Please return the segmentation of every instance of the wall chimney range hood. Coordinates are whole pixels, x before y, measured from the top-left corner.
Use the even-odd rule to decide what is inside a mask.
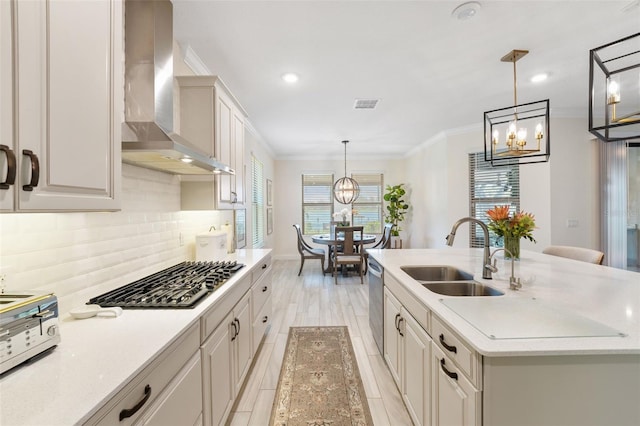
[[[197,147],[173,131],[173,8],[169,0],[126,0],[125,5],[125,121],[122,126],[122,158],[123,162],[147,168],[180,175],[209,175],[213,173],[235,174],[235,170],[203,152]]]

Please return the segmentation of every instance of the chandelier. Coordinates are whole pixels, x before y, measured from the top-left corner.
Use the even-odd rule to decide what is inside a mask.
[[[513,106],[484,112],[484,126],[485,136],[484,141],[485,161],[490,161],[492,166],[499,166],[511,164],[523,164],[543,162],[548,161],[550,154],[549,119],[549,99],[545,100],[521,104],[517,100],[517,83],[516,62],[527,54],[528,50],[513,50],[501,58],[501,62],[513,62],[513,76],[514,102]]]
[[[635,139],[640,138],[640,32],[597,48],[590,50],[589,88],[589,131],[605,142]]]
[[[341,141],[344,145],[344,176],[336,181],[333,187],[334,197],[337,202],[343,204],[351,204],[359,197],[360,191],[359,184],[354,179],[347,177],[346,158],[346,148],[348,140]]]

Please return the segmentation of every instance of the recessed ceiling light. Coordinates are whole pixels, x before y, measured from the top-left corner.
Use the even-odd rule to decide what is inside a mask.
[[[185,163],[189,163],[193,162],[193,159],[188,157],[185,157],[181,158],[181,161]]]
[[[530,81],[534,83],[542,82],[548,78],[548,74],[546,73],[542,73],[533,76]]]
[[[299,76],[295,73],[286,73],[282,75],[282,79],[286,82],[291,84],[295,83],[299,80]]]
[[[481,7],[480,3],[475,1],[470,1],[472,2],[467,2],[460,5],[453,10],[452,16],[459,20],[467,20],[471,19],[476,16]]]

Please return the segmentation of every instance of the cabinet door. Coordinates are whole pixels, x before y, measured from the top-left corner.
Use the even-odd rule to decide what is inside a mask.
[[[401,333],[398,329],[401,325],[401,305],[397,299],[385,288],[384,295],[384,356],[391,373],[399,388],[401,387],[401,378],[400,374],[401,368]]]
[[[17,103],[16,118],[16,140],[20,176],[16,183],[19,193],[17,209],[25,211],[40,210],[113,210],[119,208],[120,162],[120,128],[123,93],[122,70],[123,11],[121,0],[97,0],[84,2],[52,0],[48,1],[15,1],[16,89]],[[39,163],[39,183],[30,190],[24,190],[23,186],[34,182]]]
[[[202,422],[202,400],[201,396],[202,380],[202,374],[200,354],[196,353],[182,370],[178,374],[157,399],[153,405],[137,424],[147,426],[157,426],[164,425],[168,426],[181,425],[200,425]]]
[[[252,327],[253,323],[250,310],[250,292],[238,303],[234,309],[234,319],[236,320],[238,328],[234,343],[234,347],[235,357],[234,355],[236,377],[235,375],[234,395],[237,395],[248,372],[250,367],[253,355],[252,348],[253,341],[252,334]]]
[[[401,312],[404,326],[403,331],[403,367],[402,371],[403,379],[403,389],[402,397],[415,425],[430,425],[430,401],[431,383],[430,379],[431,349],[431,338],[411,315],[403,308]]]
[[[205,422],[208,425],[217,425],[223,423],[230,411],[234,400],[232,350],[231,345],[233,313],[230,313],[206,341],[202,348],[203,380],[203,387]]]
[[[481,421],[481,394],[463,375],[448,357],[447,358],[434,342],[432,346],[433,359],[432,368],[432,426],[479,426]]]
[[[233,154],[236,148],[232,146],[233,132],[233,105],[230,99],[218,89],[216,103],[216,151],[217,159],[223,163],[233,167]],[[233,176],[225,174],[217,175],[219,198],[219,202],[226,205],[225,208],[230,208],[234,190],[232,186],[232,180]]]
[[[14,184],[9,184],[9,178],[11,158],[15,158],[15,152],[13,132],[13,73],[12,50],[12,1],[0,1],[0,144],[3,148],[0,152],[0,182],[8,182],[0,187],[0,211],[12,211],[14,207]]]
[[[245,200],[245,176],[244,169],[245,171],[244,162],[244,117],[236,108],[234,111],[234,124],[233,122],[234,139],[233,143],[235,148],[234,157],[234,164],[231,166],[235,168],[235,176],[233,176],[234,184],[234,190],[236,194],[237,204],[244,204]]]

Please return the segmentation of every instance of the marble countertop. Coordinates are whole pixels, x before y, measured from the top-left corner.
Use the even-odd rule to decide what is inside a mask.
[[[520,260],[515,262],[515,276],[521,278],[522,288],[516,291],[509,289],[510,261],[504,260],[501,253],[497,254],[499,271],[489,280],[482,279],[482,249],[437,249],[368,250],[369,255],[381,263],[385,269],[385,274],[390,274],[421,302],[456,332],[460,334],[483,356],[569,355],[574,354],[640,354],[640,273],[623,270],[522,250]],[[461,297],[440,295],[426,289],[400,268],[406,265],[450,265],[473,274],[475,280],[504,292],[503,296],[488,296],[465,297],[463,302],[448,302]],[[549,311],[557,314],[549,324],[528,324],[527,321],[542,321]],[[497,328],[504,336],[490,337],[487,329]],[[471,318],[481,318],[482,324],[471,324]],[[574,322],[584,327],[574,332]],[[529,325],[540,326],[531,333]],[[602,330],[613,331],[605,337]],[[600,332],[600,336],[588,336],[592,330],[594,335]],[[530,337],[538,332],[539,338]],[[532,306],[539,309],[527,309]]]
[[[250,274],[251,269],[272,250],[239,250],[224,260],[236,260],[247,265],[193,309],[126,310],[118,317],[95,317],[77,321],[67,314],[60,318],[60,328],[61,342],[51,353],[30,364],[23,365],[4,374],[0,379],[0,424],[5,426],[20,425],[71,425],[85,422],[99,408],[116,394],[179,336],[199,320],[200,316],[225,295],[234,284]]]

